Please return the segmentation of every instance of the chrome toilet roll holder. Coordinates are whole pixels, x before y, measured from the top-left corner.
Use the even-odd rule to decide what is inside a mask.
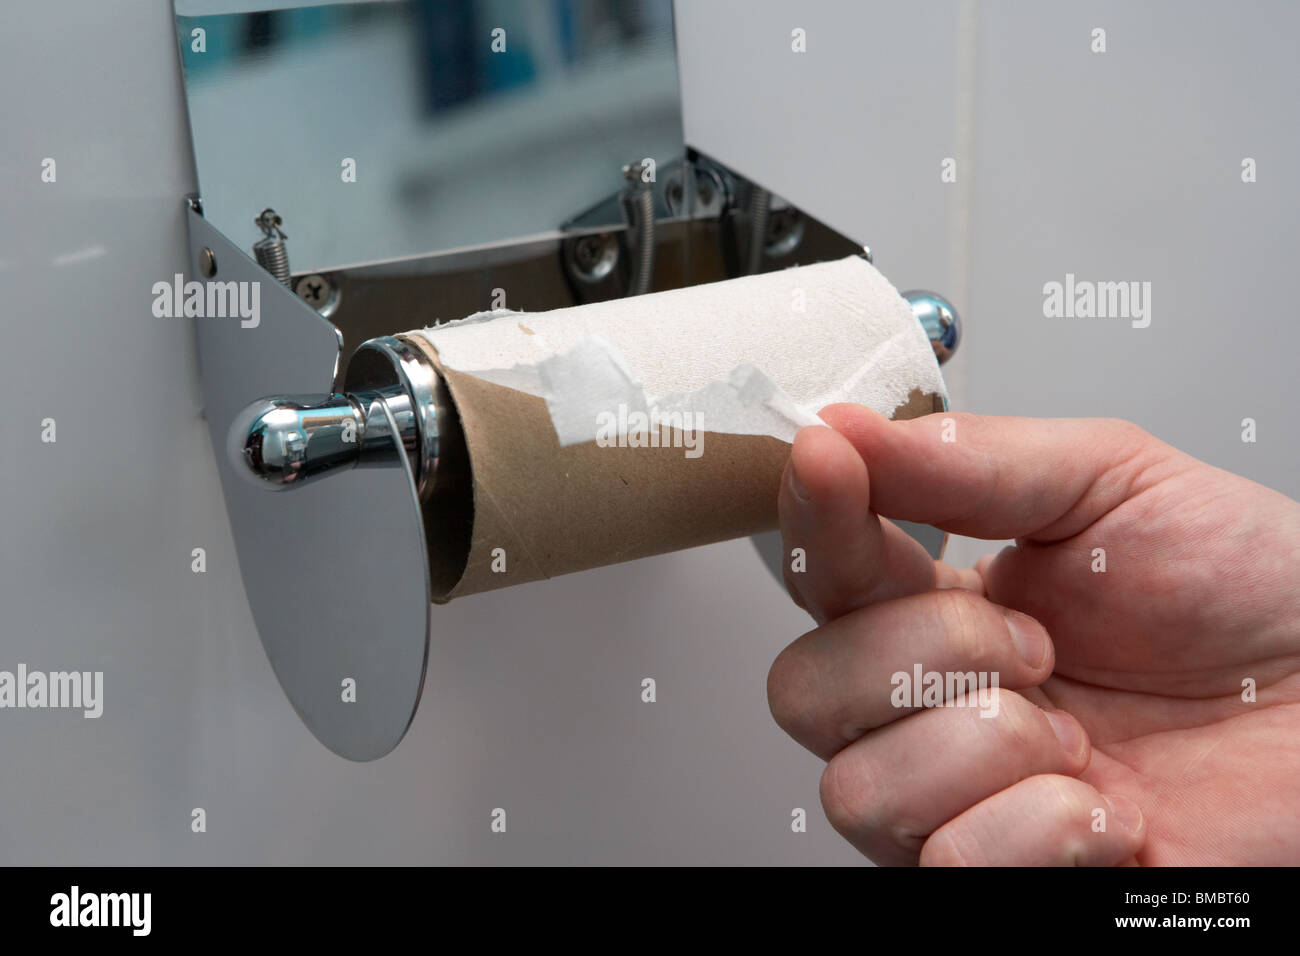
[[[226,186],[221,222],[248,229],[237,242],[206,216],[199,196],[187,197],[189,279],[201,289],[256,282],[260,314],[248,319],[196,318],[203,404],[245,590],[264,649],[289,701],[313,734],[332,751],[353,760],[374,760],[398,745],[414,717],[426,675],[432,618],[427,505],[445,485],[464,480],[464,439],[445,384],[427,358],[395,333],[503,305],[493,298],[502,289],[527,291],[513,306],[541,310],[712,281],[870,251],[711,158],[689,148],[652,171],[639,159],[619,169],[621,187],[544,235],[502,241],[338,268],[292,271],[295,243],[312,239],[311,225],[277,213],[277,195],[263,196],[261,175],[242,180],[237,198],[230,193],[228,149],[205,154],[201,142],[226,141],[228,112],[212,107],[222,94],[214,52],[243,69],[236,55],[218,47],[221,37],[259,36],[258,68],[266,65],[268,14],[245,14],[232,29],[220,1],[186,0],[176,19],[191,119],[191,137],[202,180]],[[319,126],[293,110],[274,109],[263,133],[281,145],[260,169],[269,176],[296,169]],[[905,294],[943,362],[961,340],[958,314],[942,296],[920,291]],[[397,2],[377,11],[334,10],[337,38],[420,10]],[[416,204],[433,174],[419,168],[399,194]],[[213,17],[193,16],[192,7],[213,7]],[[316,211],[319,235],[332,210]],[[257,111],[243,102],[238,113],[245,122]],[[670,30],[666,66],[675,71]],[[286,75],[297,75],[308,61],[299,59]],[[392,34],[405,43],[406,26]]]
[[[188,211],[191,272],[214,282],[261,282],[261,316],[253,328],[232,320],[204,319],[197,326],[204,404],[246,591],[264,648],[290,701],[308,727],[329,749],[352,760],[372,760],[395,748],[411,722],[421,697],[434,611],[431,598],[423,503],[433,494],[446,461],[464,461],[446,450],[463,443],[456,414],[439,375],[424,355],[392,334],[371,337],[345,357],[343,332],[204,219],[200,202],[191,198]],[[960,342],[960,322],[953,305],[932,292],[912,292],[906,296],[942,362],[949,358]],[[382,558],[357,542],[383,540]]]

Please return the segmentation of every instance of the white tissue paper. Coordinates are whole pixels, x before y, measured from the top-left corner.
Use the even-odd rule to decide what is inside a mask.
[[[561,445],[596,440],[601,423],[623,408],[661,422],[687,421],[708,432],[771,436],[790,443],[799,427],[822,423],[816,412],[834,402],[854,402],[890,416],[915,390],[948,397],[927,335],[898,291],[868,261],[855,257],[681,289],[537,313],[502,311],[483,313],[421,331],[447,367],[545,399]]]

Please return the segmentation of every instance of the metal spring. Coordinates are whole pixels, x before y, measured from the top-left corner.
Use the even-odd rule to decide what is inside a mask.
[[[289,285],[291,276],[287,249],[284,240],[288,238],[282,229],[282,219],[272,208],[265,208],[253,222],[263,231],[263,238],[254,243],[253,249],[256,260],[261,266],[283,284]]]
[[[268,236],[254,243],[253,250],[257,262],[283,284],[288,285],[290,280],[290,268],[286,244],[283,239]]]
[[[655,238],[654,194],[650,188],[644,186],[635,192],[628,203],[634,208],[634,226],[636,230],[636,254],[633,264],[628,291],[628,295],[639,295],[647,293],[650,289],[654,270]]]

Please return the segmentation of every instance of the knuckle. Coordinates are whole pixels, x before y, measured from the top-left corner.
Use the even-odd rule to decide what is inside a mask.
[[[870,775],[860,763],[850,761],[842,754],[832,758],[825,768],[820,779],[819,790],[822,806],[828,820],[836,831],[844,834],[861,829],[872,821],[873,789]]]
[[[927,831],[920,827],[915,820],[904,818],[891,823],[884,831],[884,835],[887,839],[891,857],[901,853],[905,859],[914,864],[919,860],[919,854],[928,835]]]
[[[1038,749],[1045,733],[1052,738],[1052,733],[1039,709],[1020,694],[1000,688],[990,689],[996,708],[997,717],[992,722],[1007,747],[1020,751]]]
[[[1119,460],[1128,463],[1148,463],[1155,457],[1159,457],[1163,448],[1167,448],[1164,443],[1140,426],[1130,421],[1112,418],[1103,420],[1108,444],[1119,452]]]
[[[919,866],[952,867],[970,865],[967,856],[959,845],[950,827],[944,827],[929,836],[922,846],[919,858]]]
[[[1044,816],[1041,824],[1057,835],[1051,851],[1054,864],[1065,866],[1084,866],[1090,861],[1092,847],[1089,842],[1092,809],[1089,798],[1092,788],[1072,778],[1056,774],[1044,774],[1033,778],[1038,790],[1040,807]]]
[[[1032,778],[1040,791],[1040,805],[1044,806],[1050,814],[1053,822],[1060,824],[1081,818],[1089,812],[1083,784],[1075,779],[1059,774],[1042,774]]]
[[[788,566],[783,569],[783,582],[790,597],[795,605],[804,610],[808,610],[808,605],[806,600],[799,585],[798,577]]]
[[[1087,864],[1089,857],[1089,848],[1082,839],[1076,836],[1068,836],[1060,843],[1058,860],[1060,864],[1066,866],[1079,867]]]
[[[1146,430],[1129,420],[1116,418],[1104,419],[1105,426],[1112,434],[1115,439],[1127,443],[1137,444],[1149,441],[1152,437]]]
[[[1075,865],[1086,856],[1086,842],[1083,838],[1085,824],[1090,821],[1093,808],[1089,798],[1092,788],[1073,778],[1058,774],[1038,774],[1025,783],[1033,788],[1031,793],[1039,818],[1039,825],[1049,832],[1060,834],[1055,850],[1058,861],[1066,865]]]
[[[938,602],[937,612],[948,643],[960,662],[964,664],[985,664],[990,658],[992,641],[985,602],[973,592],[962,588],[953,588],[934,592],[934,597]]]
[[[780,652],[769,670],[767,681],[767,692],[770,711],[777,725],[788,734],[796,736],[811,724],[813,703],[818,699],[816,669],[796,642]]]

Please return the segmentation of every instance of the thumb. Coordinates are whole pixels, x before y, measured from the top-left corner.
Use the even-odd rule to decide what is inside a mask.
[[[821,418],[846,437],[866,463],[870,477],[870,508],[881,516],[930,524],[950,532],[986,539],[1024,539],[1045,544],[1074,536],[1151,482],[1180,453],[1128,422],[1106,419],[1043,419],[996,417],[957,413],[937,413],[906,421],[892,421],[860,405],[838,404],[822,410]]]

